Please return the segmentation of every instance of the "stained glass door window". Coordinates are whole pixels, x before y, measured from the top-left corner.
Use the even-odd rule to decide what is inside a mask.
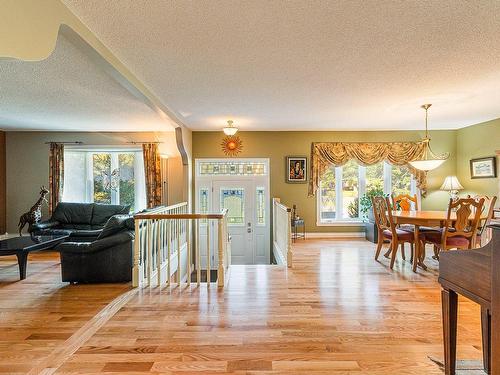
[[[220,209],[228,209],[227,219],[228,221],[228,225],[240,226],[244,226],[245,214],[245,188],[230,188],[232,189],[221,188],[220,193]]]

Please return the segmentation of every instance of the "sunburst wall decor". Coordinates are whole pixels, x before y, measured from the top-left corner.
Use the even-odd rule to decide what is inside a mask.
[[[239,137],[237,136],[227,136],[225,137],[224,137],[221,143],[222,151],[228,156],[236,156],[242,151],[243,147],[243,143]]]

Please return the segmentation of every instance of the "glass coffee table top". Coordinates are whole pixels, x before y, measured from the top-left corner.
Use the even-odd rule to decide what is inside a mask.
[[[24,236],[14,237],[2,240],[0,240],[0,252],[4,251],[21,250],[33,250],[38,248],[42,245],[44,247],[54,242],[55,243],[60,241],[68,237],[68,235],[55,235],[53,236]]]

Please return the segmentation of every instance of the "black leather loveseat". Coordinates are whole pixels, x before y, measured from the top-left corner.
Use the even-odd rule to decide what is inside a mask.
[[[50,219],[36,224],[32,225],[31,230],[33,235],[46,235],[69,234],[71,241],[91,241],[97,238],[110,217],[114,215],[129,214],[130,206],[124,205],[110,205],[90,203],[77,203],[61,202],[56,207]]]
[[[69,282],[97,283],[116,282],[126,282],[132,279],[133,246],[134,234],[134,222],[133,217],[126,215],[115,215],[109,219],[97,238],[84,241],[79,237],[77,242],[70,238],[65,242],[57,246],[55,250],[59,251],[61,257],[62,281]]]

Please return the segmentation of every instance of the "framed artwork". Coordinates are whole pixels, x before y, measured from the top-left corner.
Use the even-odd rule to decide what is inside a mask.
[[[286,183],[303,183],[307,182],[307,157],[302,157],[288,156],[286,159]]]
[[[497,176],[496,161],[496,157],[487,157],[483,158],[470,159],[470,171],[472,179],[487,178],[494,178]]]

